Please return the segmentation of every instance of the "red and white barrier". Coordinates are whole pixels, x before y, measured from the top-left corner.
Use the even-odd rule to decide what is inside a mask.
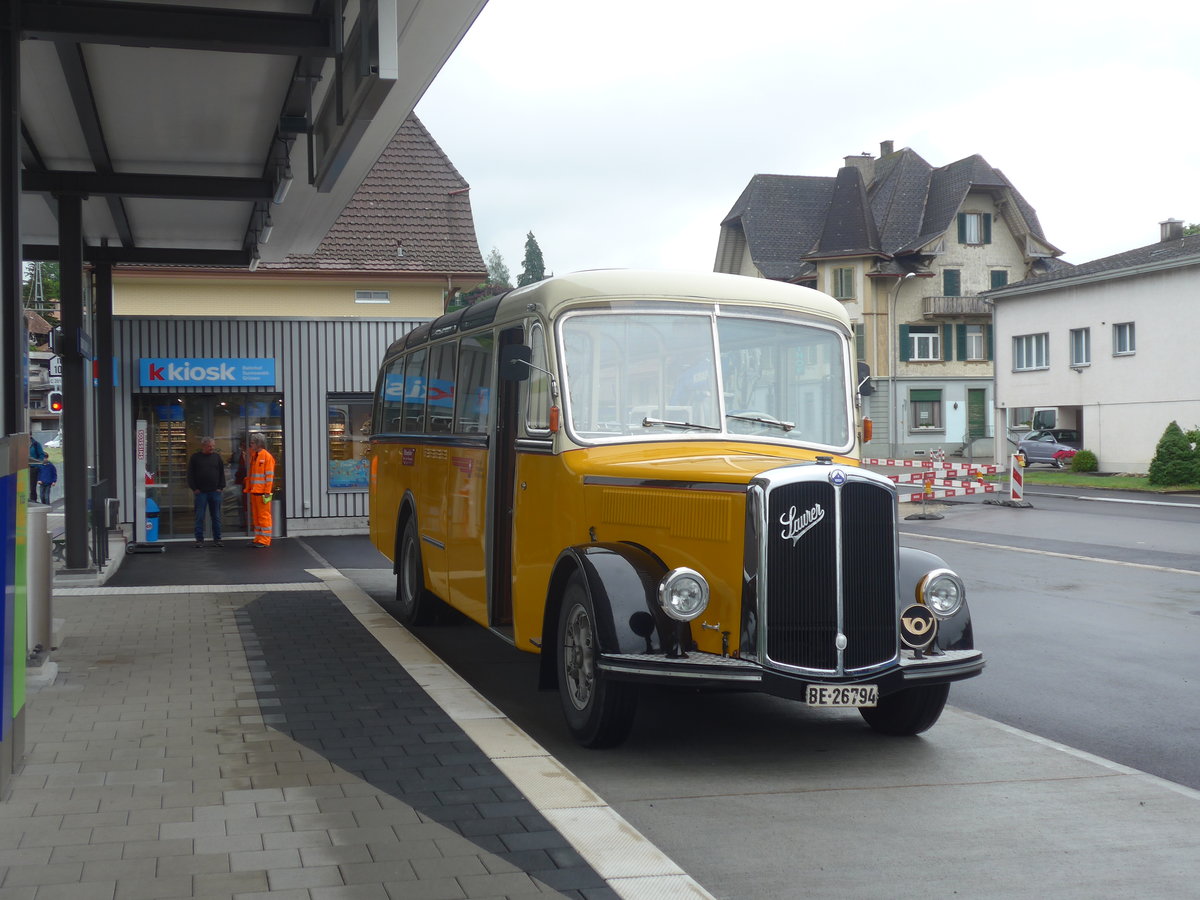
[[[997,474],[1000,468],[992,464],[986,466],[963,466],[957,467],[951,466],[931,472],[925,471],[885,476],[894,482],[899,483],[913,483],[923,481],[932,476],[944,478],[977,479],[985,475]]]
[[[1023,501],[1023,468],[1021,463],[1019,463],[1018,454],[1013,454],[1010,459],[1010,500],[1014,503],[1019,503]]]

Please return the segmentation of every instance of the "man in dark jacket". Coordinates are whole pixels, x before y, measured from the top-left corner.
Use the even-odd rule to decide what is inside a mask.
[[[195,512],[195,539],[197,548],[203,547],[205,510],[209,512],[212,524],[212,538],[216,546],[222,547],[221,522],[221,504],[222,492],[225,485],[225,467],[222,457],[214,452],[215,444],[213,437],[204,437],[201,441],[201,449],[190,457],[187,470],[187,485],[194,492]]]

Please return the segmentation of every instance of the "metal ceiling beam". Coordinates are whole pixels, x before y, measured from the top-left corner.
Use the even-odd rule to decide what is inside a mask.
[[[217,250],[190,248],[150,248],[107,246],[84,246],[83,257],[86,262],[102,264],[203,266],[230,268],[248,268],[251,257],[251,250]],[[43,244],[25,244],[22,249],[22,259],[31,262],[57,261],[61,250],[57,245]]]
[[[76,0],[48,3],[43,0],[20,0],[20,25],[22,38],[97,44],[322,57],[336,56],[331,19],[327,16],[262,12],[247,10],[126,2],[92,2]]]
[[[58,43],[56,49],[80,127],[83,133],[93,165],[98,173],[113,173],[112,161],[99,117],[94,95],[81,48],[78,44]],[[121,196],[108,196],[107,202],[117,235],[123,245],[132,246],[134,241],[131,224]]]
[[[270,200],[274,193],[274,182],[265,178],[88,172],[67,170],[35,171],[26,170],[22,174],[22,190],[28,192],[45,192],[58,195],[95,196],[117,196],[132,198],[232,201]]]

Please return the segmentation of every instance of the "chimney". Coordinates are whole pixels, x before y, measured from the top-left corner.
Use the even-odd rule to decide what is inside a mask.
[[[894,152],[894,141],[891,140],[881,141],[880,148],[880,158],[885,157]]]
[[[1160,242],[1164,242],[1178,240],[1182,239],[1184,222],[1174,218],[1160,222]]]
[[[865,184],[870,184],[873,179],[875,158],[865,151],[864,153],[856,156],[848,156],[844,157],[844,167],[849,167],[858,169]]]

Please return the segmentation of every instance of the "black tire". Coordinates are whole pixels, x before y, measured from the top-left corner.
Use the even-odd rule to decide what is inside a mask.
[[[940,684],[909,688],[880,698],[878,706],[871,708],[863,707],[858,710],[866,722],[874,731],[887,735],[904,736],[916,735],[927,730],[937,722],[947,701],[950,684]]]
[[[427,625],[433,620],[436,610],[436,600],[426,589],[419,539],[415,518],[410,517],[405,526],[398,549],[396,590],[397,618],[404,626]]]
[[[1065,460],[1060,457],[1052,458],[1052,465],[1057,469],[1064,469],[1066,466]]]
[[[580,574],[576,572],[569,578],[563,593],[557,630],[558,678],[559,695],[569,731],[578,743],[589,748],[613,747],[621,743],[630,733],[636,709],[636,695],[633,685],[614,680],[597,667],[596,618],[593,605]]]

